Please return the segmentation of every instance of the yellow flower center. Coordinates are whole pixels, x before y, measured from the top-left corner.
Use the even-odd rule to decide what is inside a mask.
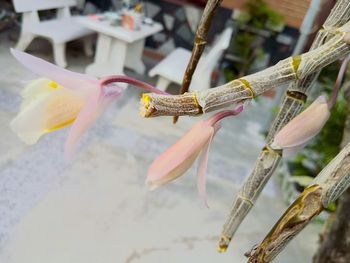
[[[142,94],[142,100],[145,108],[148,108],[150,105],[150,99],[149,95],[145,94]]]
[[[57,83],[53,81],[49,81],[48,84],[49,87],[55,89],[59,88],[59,87],[58,83]]]
[[[53,126],[44,130],[46,132],[51,132],[65,127],[66,126],[67,126],[73,123],[76,119],[77,118],[73,118],[73,119],[67,121],[63,123],[61,123],[55,126]]]
[[[45,132],[50,132],[64,127],[74,122],[76,118],[84,104],[84,101],[80,99],[70,92],[60,93],[56,94],[54,98],[52,98],[48,105],[46,109],[46,127]]]

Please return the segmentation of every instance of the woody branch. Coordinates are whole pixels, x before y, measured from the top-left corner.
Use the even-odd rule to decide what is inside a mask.
[[[275,65],[259,72],[237,79],[218,87],[203,91],[195,91],[179,95],[166,96],[155,94],[144,94],[141,103],[140,113],[143,117],[168,116],[195,115],[205,113],[249,100],[275,87],[304,77],[312,73],[321,69],[331,63],[342,58],[350,52],[350,47],[347,43],[349,38],[348,31],[350,31],[350,21],[345,25],[334,31],[334,36],[327,42],[318,48],[298,56],[290,57],[279,62]]]

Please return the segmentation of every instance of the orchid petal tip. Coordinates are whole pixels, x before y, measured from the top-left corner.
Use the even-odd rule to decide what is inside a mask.
[[[149,191],[153,191],[157,189],[157,188],[160,186],[153,183],[153,182],[147,179],[145,182],[145,184]]]

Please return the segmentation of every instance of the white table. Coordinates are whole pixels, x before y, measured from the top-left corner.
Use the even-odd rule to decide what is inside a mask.
[[[155,23],[152,25],[142,25],[140,30],[130,31],[120,26],[111,26],[108,21],[100,21],[87,17],[82,17],[77,21],[82,25],[97,32],[98,36],[96,52],[94,62],[86,67],[86,73],[98,77],[117,74],[124,74],[123,71],[124,66],[133,70],[140,74],[145,74],[145,66],[142,60],[142,55],[146,37],[150,36],[164,29],[160,23]]]

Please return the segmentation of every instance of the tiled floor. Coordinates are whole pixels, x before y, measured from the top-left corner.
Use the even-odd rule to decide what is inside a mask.
[[[45,136],[34,146],[26,146],[10,131],[8,123],[15,115],[20,104],[19,95],[23,82],[35,76],[20,66],[9,54],[9,47],[14,44],[0,36],[0,157],[0,262],[13,263],[133,263],[162,262],[176,263],[185,262],[246,262],[243,253],[260,241],[285,208],[272,183],[268,185],[257,205],[242,225],[226,254],[220,254],[215,251],[217,239],[234,193],[248,174],[263,143],[262,132],[270,117],[269,112],[273,102],[268,98],[261,98],[238,117],[224,120],[222,130],[217,134],[210,152],[207,182],[210,210],[204,207],[197,196],[196,189],[195,168],[191,169],[186,175],[164,188],[149,192],[144,185],[147,168],[153,159],[184,133],[198,119],[185,117],[181,118],[179,124],[172,126],[170,118],[142,119],[137,112],[140,91],[129,88],[121,99],[111,106],[83,140],[77,158],[70,164],[65,162],[62,155],[64,141],[67,134],[67,128]],[[316,243],[319,226],[311,224],[286,250],[276,261],[282,263],[310,263]],[[78,52],[69,52],[69,69],[82,72],[85,65],[92,61]],[[45,47],[39,51],[33,47],[34,53],[51,60],[51,50]]]

